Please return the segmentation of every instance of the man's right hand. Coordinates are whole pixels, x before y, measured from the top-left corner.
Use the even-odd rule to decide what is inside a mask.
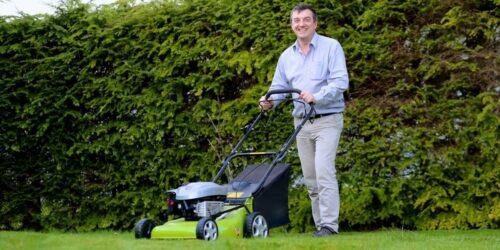
[[[273,107],[273,103],[271,98],[269,97],[267,100],[265,96],[262,96],[259,101],[259,106],[261,109],[262,110],[268,110],[272,108]]]

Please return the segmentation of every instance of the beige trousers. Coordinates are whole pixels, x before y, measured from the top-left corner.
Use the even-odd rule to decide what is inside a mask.
[[[323,117],[314,119],[312,123],[308,121],[296,137],[299,156],[301,162],[304,179],[305,184],[308,190],[312,206],[312,213],[315,225],[318,229],[324,226],[330,227],[337,232],[339,228],[338,221],[340,206],[340,200],[338,184],[336,176],[335,161],[337,149],[343,125],[343,114],[334,114]],[[300,123],[301,119],[294,118],[295,127]]]

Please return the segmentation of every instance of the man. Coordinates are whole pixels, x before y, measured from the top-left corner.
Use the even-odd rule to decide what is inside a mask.
[[[306,123],[301,131],[297,136],[297,145],[305,183],[311,200],[313,217],[317,230],[313,236],[320,237],[337,234],[339,229],[338,222],[340,203],[339,191],[336,176],[335,161],[336,153],[343,125],[343,112],[345,108],[343,93],[348,87],[348,75],[343,50],[339,42],[334,39],[316,34],[317,22],[317,15],[313,7],[308,5],[298,5],[291,10],[291,26],[297,38],[296,42],[282,53],[279,59],[270,90],[295,88],[302,91],[297,97],[315,105],[316,114],[311,121]],[[264,96],[260,99],[260,107],[265,110],[270,109],[286,96],[280,94],[274,94],[266,100]],[[294,102],[293,114],[295,127],[299,124],[306,111],[304,105]]]

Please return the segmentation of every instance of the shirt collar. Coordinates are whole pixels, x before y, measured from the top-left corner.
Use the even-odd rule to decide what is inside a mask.
[[[315,48],[317,47],[318,41],[318,37],[319,37],[317,33],[315,32],[313,35],[311,42],[312,47]],[[299,47],[299,43],[297,39],[293,45],[294,51],[297,52],[298,52]]]

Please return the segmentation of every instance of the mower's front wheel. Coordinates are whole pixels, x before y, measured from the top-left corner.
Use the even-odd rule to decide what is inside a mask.
[[[156,225],[153,220],[149,219],[140,219],[136,225],[135,230],[135,238],[138,239],[145,238],[150,239],[151,237],[151,232],[152,230]]]
[[[268,237],[269,233],[269,230],[267,222],[264,216],[258,212],[254,212],[246,216],[244,230],[244,236],[248,238],[254,237],[253,238],[259,237],[264,238]]]
[[[196,227],[196,235],[197,239],[204,240],[216,240],[218,237],[218,227],[215,221],[208,217],[206,217],[199,220]]]

